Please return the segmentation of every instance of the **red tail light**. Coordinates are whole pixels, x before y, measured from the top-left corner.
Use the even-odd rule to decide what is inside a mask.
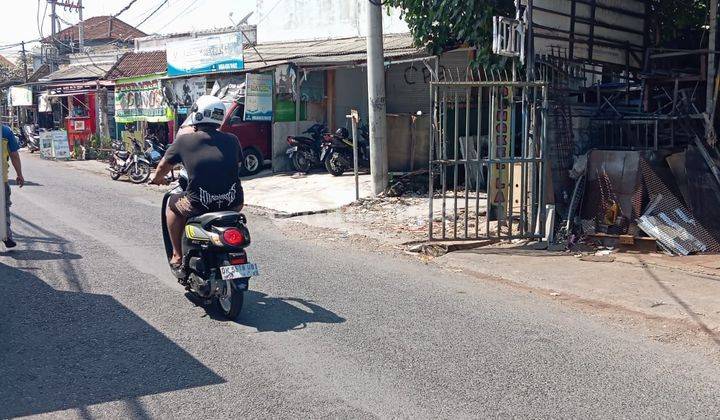
[[[287,138],[287,142],[289,145],[293,145],[297,144],[297,142],[292,136],[288,136]]]
[[[247,255],[245,254],[240,254],[242,255],[235,254],[237,255],[231,255],[230,262],[233,265],[237,265],[246,264],[247,262]]]
[[[222,236],[225,243],[232,246],[237,246],[242,245],[245,241],[245,237],[239,229],[231,228],[224,231]]]

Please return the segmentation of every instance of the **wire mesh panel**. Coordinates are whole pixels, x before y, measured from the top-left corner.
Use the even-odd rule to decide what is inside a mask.
[[[431,86],[431,98],[433,102],[431,133],[429,199],[429,236],[431,240],[501,239],[538,237],[543,230],[542,213],[545,177],[544,172],[547,107],[547,89],[545,83],[520,81],[504,72],[465,69],[461,72],[456,69],[435,74]]]

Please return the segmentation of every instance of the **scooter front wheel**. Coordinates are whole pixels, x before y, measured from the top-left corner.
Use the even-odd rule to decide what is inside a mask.
[[[151,172],[150,166],[146,163],[141,161],[135,163],[132,168],[130,174],[129,174],[132,182],[138,184],[145,183],[149,179]]]
[[[346,169],[340,160],[338,153],[334,153],[325,160],[325,166],[328,172],[334,176],[342,176],[346,170]]]
[[[244,290],[240,289],[235,280],[226,280],[225,289],[223,293],[217,297],[218,307],[225,317],[231,320],[235,319],[240,315],[244,300]]]

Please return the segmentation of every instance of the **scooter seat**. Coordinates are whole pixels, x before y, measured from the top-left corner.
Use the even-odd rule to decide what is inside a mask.
[[[219,226],[234,226],[240,221],[244,221],[244,217],[239,212],[231,211],[223,211],[221,212],[213,212],[207,213],[191,218],[186,222],[189,224],[197,224],[201,226],[205,229],[212,225]]]

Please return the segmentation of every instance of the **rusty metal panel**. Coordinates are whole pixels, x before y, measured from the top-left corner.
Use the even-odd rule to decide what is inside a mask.
[[[552,49],[566,51],[568,57],[595,62],[641,68],[645,43],[646,3],[642,0],[597,0],[591,3],[586,2],[562,0],[533,0],[533,23],[535,42],[535,53],[540,54],[551,54]],[[528,0],[523,0],[521,4],[526,5]]]

